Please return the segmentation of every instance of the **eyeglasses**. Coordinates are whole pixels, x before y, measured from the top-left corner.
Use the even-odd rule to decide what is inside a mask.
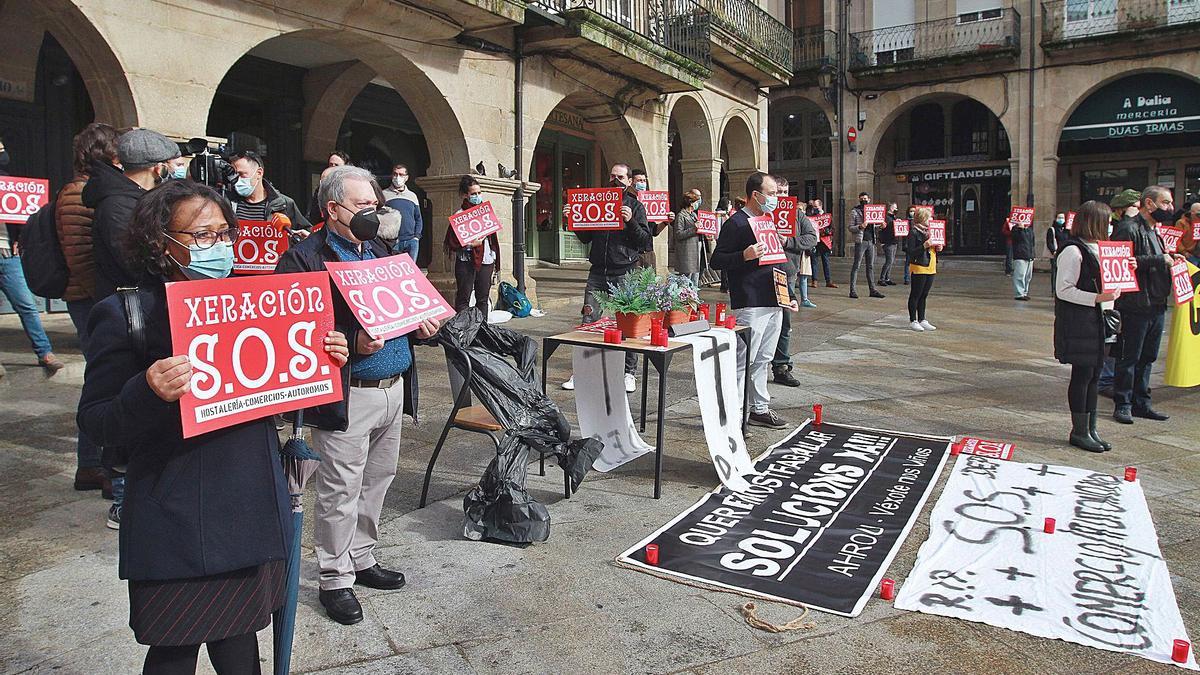
[[[193,242],[202,250],[210,248],[220,241],[230,243],[234,243],[238,237],[238,230],[234,228],[228,228],[216,232],[207,230],[198,232],[182,231],[167,231],[171,233],[186,235],[190,236]],[[177,243],[184,244],[175,240]]]

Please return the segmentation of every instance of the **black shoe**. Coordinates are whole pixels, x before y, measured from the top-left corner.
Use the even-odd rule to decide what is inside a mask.
[[[850,291],[849,296],[849,297],[853,299],[857,299],[860,297],[859,296],[856,291]]]
[[[885,298],[886,296],[880,292],[876,290],[874,290],[869,293],[870,297],[875,298]]]
[[[1142,409],[1132,409],[1132,416],[1157,421],[1165,421],[1169,419],[1169,415],[1158,412],[1149,407]]]
[[[406,584],[404,574],[382,568],[378,563],[372,567],[355,573],[355,584],[362,585],[370,588],[382,590],[393,590],[401,588]]]
[[[362,608],[352,589],[323,590],[319,591],[319,599],[329,618],[343,625],[351,625],[361,622],[364,618]]]
[[[1117,405],[1114,410],[1113,417],[1115,421],[1124,424],[1133,424],[1130,405]]]
[[[773,372],[773,381],[784,386],[793,387],[798,387],[802,384],[792,376],[790,366],[775,368]]]
[[[1113,388],[1110,386],[1106,387],[1102,387],[1098,389],[1098,395],[1103,398],[1112,399],[1114,394]]]
[[[769,410],[765,413],[751,413],[749,416],[749,424],[755,426],[759,426],[777,429],[787,427],[787,423],[773,411]]]
[[[1098,453],[1103,452],[1107,449],[1091,436],[1089,429],[1089,413],[1071,413],[1072,425],[1072,430],[1069,436],[1069,444],[1087,451]]]
[[[1088,413],[1089,419],[1089,432],[1092,439],[1098,443],[1107,451],[1112,449],[1112,445],[1100,437],[1097,430],[1097,425],[1098,415],[1096,411],[1092,411]]]

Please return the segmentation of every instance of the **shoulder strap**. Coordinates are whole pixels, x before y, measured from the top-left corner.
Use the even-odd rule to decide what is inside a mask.
[[[144,313],[140,296],[137,287],[130,288],[118,288],[117,292],[121,297],[127,320],[129,334],[133,342],[137,355],[141,361],[145,361],[147,353],[147,348]]]

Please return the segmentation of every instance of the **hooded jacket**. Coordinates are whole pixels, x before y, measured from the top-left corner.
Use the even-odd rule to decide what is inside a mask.
[[[93,210],[91,231],[93,256],[95,265],[95,290],[92,296],[97,302],[115,293],[118,287],[129,287],[138,285],[142,275],[131,265],[126,238],[133,211],[138,201],[147,191],[111,164],[96,162],[90,166],[89,179],[82,190],[82,205]]]

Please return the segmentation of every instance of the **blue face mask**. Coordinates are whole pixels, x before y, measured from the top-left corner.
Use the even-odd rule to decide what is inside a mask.
[[[188,169],[187,165],[179,165],[174,168],[172,173],[171,178],[181,180],[186,178]]]
[[[637,191],[644,191],[648,190],[648,183],[640,181],[634,183],[634,186]]]
[[[179,267],[185,276],[192,280],[207,279],[218,279],[228,277],[233,268],[234,260],[233,243],[220,241],[206,249],[201,249],[194,245],[188,246],[190,261],[188,265]]]
[[[254,192],[254,183],[250,179],[243,177],[239,177],[234,185],[235,192],[243,198],[248,197]]]
[[[760,203],[760,208],[764,213],[769,214],[773,212],[777,208],[778,202],[778,196],[770,196],[764,195],[765,201]]]
[[[483,200],[482,194],[473,194],[468,196],[468,202],[472,205],[478,205],[482,204]]]
[[[694,208],[698,208],[702,205],[703,201],[702,198],[697,198],[694,203]]]

